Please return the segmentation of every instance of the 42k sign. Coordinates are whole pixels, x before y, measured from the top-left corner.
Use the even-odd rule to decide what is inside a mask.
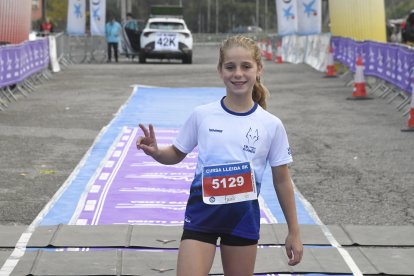
[[[177,50],[178,48],[178,41],[179,41],[177,33],[156,33],[155,50]]]

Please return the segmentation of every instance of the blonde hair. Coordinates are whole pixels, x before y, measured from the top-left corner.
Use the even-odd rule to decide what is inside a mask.
[[[256,63],[258,68],[263,68],[262,58],[261,55],[261,51],[254,40],[250,38],[240,35],[236,35],[238,36],[233,36],[228,38],[223,41],[220,47],[218,66],[218,69],[221,70],[224,61],[224,57],[225,51],[231,48],[236,47],[242,47],[251,52],[252,56]],[[266,100],[269,94],[268,90],[261,82],[260,76],[256,76],[256,82],[253,88],[252,97],[253,101],[259,104],[262,108],[266,109],[267,105]]]

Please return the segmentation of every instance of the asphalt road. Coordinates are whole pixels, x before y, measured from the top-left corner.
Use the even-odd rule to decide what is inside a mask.
[[[396,103],[388,105],[386,101],[377,97],[370,101],[346,101],[352,92],[352,87],[346,87],[341,79],[323,79],[323,74],[305,65],[279,64],[265,62],[264,82],[271,92],[268,110],[282,119],[288,132],[294,159],[290,172],[297,188],[313,206],[324,224],[403,225],[414,225],[414,133],[404,133],[399,131],[408,121],[395,108]],[[142,64],[123,59],[117,64],[89,64],[73,65],[63,71],[54,75],[53,79],[37,86],[37,90],[26,98],[22,97],[0,113],[0,225],[30,224],[71,173],[89,148],[98,134],[111,120],[117,111],[127,100],[134,84],[170,87],[200,87],[223,86],[216,72],[217,49],[215,45],[205,46],[195,45],[193,65],[184,65],[179,63],[153,62]]]

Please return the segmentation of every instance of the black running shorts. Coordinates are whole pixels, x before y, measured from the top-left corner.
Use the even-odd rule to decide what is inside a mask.
[[[220,238],[220,244],[231,246],[245,246],[256,245],[258,242],[258,240],[250,239],[243,238],[228,234],[210,233],[201,232],[189,230],[184,230],[183,233],[181,240],[191,239],[211,244],[216,245],[217,243],[218,238]]]

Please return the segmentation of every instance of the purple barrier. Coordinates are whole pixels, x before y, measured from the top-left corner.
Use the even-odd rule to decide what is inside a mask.
[[[349,67],[351,71],[355,72],[356,59],[360,53],[365,67],[364,70],[364,74],[380,78],[411,94],[411,76],[414,64],[414,51],[406,47],[400,45],[375,42],[371,41],[357,42],[349,38],[337,37],[332,37],[332,45],[334,52],[334,59]]]
[[[47,37],[33,41],[28,41],[24,43],[16,45],[8,45],[0,46],[0,88],[20,82],[37,72],[38,72],[48,67],[49,61],[49,46]]]
[[[414,64],[414,52],[404,47],[393,44],[389,45],[375,42],[366,42],[364,46],[364,50],[366,53],[367,58],[365,62],[365,74],[374,76],[383,79],[392,84],[409,93],[411,93],[411,69]]]
[[[371,41],[357,42],[349,38],[339,37],[332,37],[332,45],[334,52],[334,59],[349,67],[351,71],[355,72],[355,65],[358,54],[361,54],[363,62],[365,67],[364,72],[365,75],[374,76],[382,79],[396,86],[411,95],[411,75],[414,64],[414,51],[409,48],[399,45],[382,43]]]

